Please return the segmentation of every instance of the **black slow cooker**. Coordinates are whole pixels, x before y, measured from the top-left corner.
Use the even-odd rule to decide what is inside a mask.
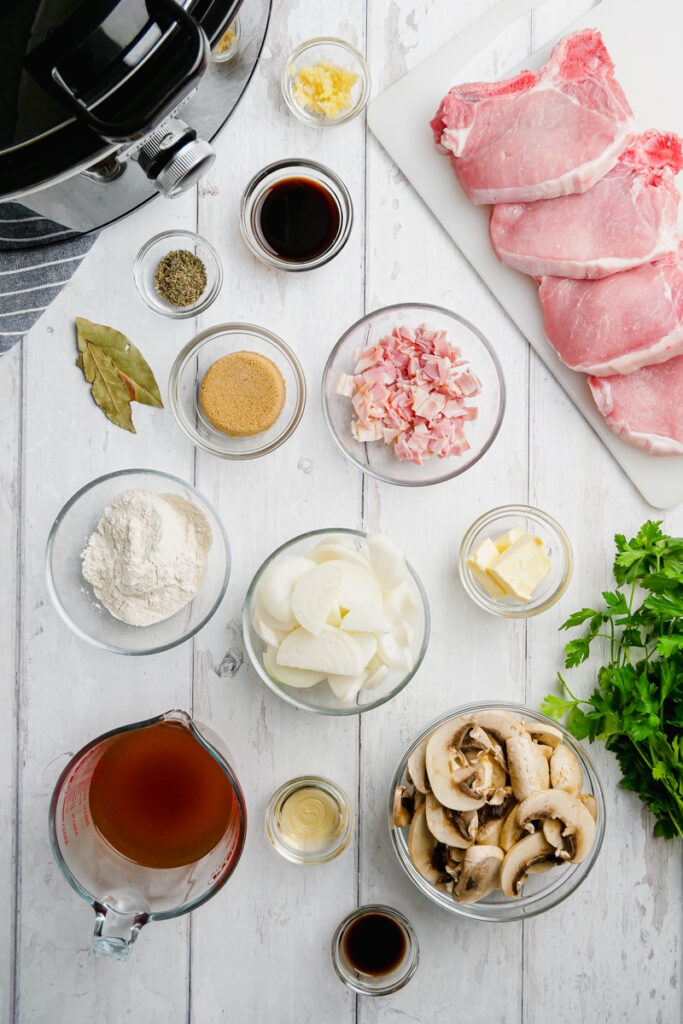
[[[254,70],[264,39],[270,11],[270,0],[1,0],[0,15],[0,202],[17,202],[79,234],[94,230],[130,211],[158,192],[172,198],[194,184],[215,159],[211,142],[236,105]],[[224,66],[210,62],[210,52],[239,12],[241,45],[237,59]]]

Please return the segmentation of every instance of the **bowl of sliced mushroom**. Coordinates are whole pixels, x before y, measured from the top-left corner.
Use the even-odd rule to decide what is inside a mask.
[[[590,872],[601,847],[605,825],[604,799],[600,783],[589,757],[565,729],[524,706],[502,702],[485,702],[454,709],[430,724],[413,743],[398,765],[391,788],[389,806],[392,842],[401,865],[415,885],[436,904],[454,913],[481,920],[502,921],[523,919],[548,910],[570,895]]]

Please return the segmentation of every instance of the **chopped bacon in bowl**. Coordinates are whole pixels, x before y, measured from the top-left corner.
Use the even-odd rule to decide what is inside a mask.
[[[337,393],[351,399],[355,415],[350,426],[353,435],[358,442],[379,441],[392,446],[397,458],[421,465],[425,459],[435,455],[439,458],[463,454],[471,447],[464,433],[466,423],[477,418],[478,409],[469,402],[481,393],[482,386],[457,348],[448,340],[446,331],[422,325],[413,330],[404,326],[396,327],[378,342],[359,354],[353,375],[342,373],[335,388]]]
[[[356,468],[385,483],[413,488],[446,482],[468,471],[489,449],[499,432],[505,408],[505,384],[497,353],[479,329],[458,314],[435,304],[403,302],[370,311],[346,329],[330,352],[322,377],[323,414],[335,444]]]

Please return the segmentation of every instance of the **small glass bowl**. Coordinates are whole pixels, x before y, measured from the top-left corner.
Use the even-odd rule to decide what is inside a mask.
[[[333,965],[338,976],[348,987],[359,994],[375,996],[388,995],[404,987],[413,976],[419,964],[419,945],[417,936],[411,924],[405,916],[395,909],[386,905],[370,904],[361,907],[347,916],[338,926],[332,939],[331,950]],[[359,972],[347,959],[344,949],[344,937],[347,930],[356,920],[370,914],[380,914],[389,917],[400,926],[404,934],[406,946],[405,953],[398,966],[391,973],[375,976]]]
[[[357,698],[358,703],[350,705],[340,704],[326,679],[313,686],[305,688],[286,686],[273,679],[264,666],[262,656],[266,646],[254,630],[252,623],[252,614],[256,591],[260,579],[273,560],[283,554],[303,556],[323,538],[343,535],[360,540],[366,537],[365,532],[344,528],[311,530],[280,545],[259,567],[248,588],[242,615],[244,645],[252,665],[265,684],[281,698],[297,708],[331,716],[345,716],[363,713],[378,707],[390,700],[406,686],[417,672],[425,656],[430,634],[430,612],[426,592],[415,571],[408,562],[408,575],[420,598],[420,616],[415,628],[415,638],[413,642],[414,662],[410,672],[403,674],[398,670],[390,669],[381,685],[371,690],[361,690]]]
[[[447,712],[431,722],[415,739],[399,762],[391,783],[388,802],[388,823],[392,844],[400,864],[417,889],[438,906],[456,915],[481,921],[506,922],[530,918],[551,909],[571,895],[590,873],[599,854],[604,837],[606,817],[604,795],[596,770],[586,752],[563,726],[522,705],[503,701],[481,701],[456,708]],[[596,802],[597,813],[595,838],[588,856],[580,863],[557,866],[546,872],[529,876],[521,896],[513,898],[505,896],[501,890],[496,890],[475,903],[458,903],[446,892],[441,891],[418,872],[412,863],[408,849],[408,828],[398,828],[393,826],[393,803],[396,786],[407,786],[406,771],[409,758],[422,741],[440,726],[457,717],[472,714],[487,709],[503,709],[523,719],[551,725],[563,733],[563,742],[572,750],[578,759],[583,775],[583,792],[592,794]]]
[[[327,263],[337,255],[347,242],[353,223],[353,206],[350,194],[341,179],[332,171],[320,163],[302,158],[292,158],[275,162],[265,167],[252,178],[243,193],[240,209],[240,225],[243,238],[251,252],[266,265],[290,272],[301,272],[314,269]],[[336,203],[339,214],[339,227],[335,239],[325,251],[308,261],[296,261],[280,258],[264,246],[255,225],[255,219],[262,197],[276,183],[291,178],[304,178],[316,182],[330,193]]]
[[[284,443],[292,434],[301,420],[306,403],[306,384],[301,366],[295,354],[281,339],[264,328],[250,324],[228,323],[207,329],[192,339],[178,355],[172,367],[169,379],[169,399],[173,414],[181,430],[196,447],[212,455],[231,460],[251,459],[270,453]],[[205,374],[214,362],[227,354],[242,350],[252,351],[267,357],[277,366],[285,382],[286,391],[284,407],[275,423],[262,433],[246,437],[234,437],[217,430],[204,415],[199,399],[200,387]]]
[[[193,485],[174,476],[157,470],[132,469],[114,472],[91,481],[74,494],[60,511],[50,531],[46,552],[47,588],[58,612],[74,633],[95,646],[123,655],[149,655],[173,648],[189,639],[207,623],[219,606],[227,589],[231,565],[230,546],[225,528],[213,506]],[[97,600],[91,585],[82,577],[81,556],[105,509],[121,491],[139,489],[161,494],[173,494],[192,502],[204,512],[211,526],[212,540],[204,582],[194,599],[170,618],[148,626],[133,626],[117,619]]]
[[[219,293],[223,279],[223,271],[220,258],[214,247],[206,240],[189,229],[163,232],[151,238],[142,246],[135,259],[133,270],[134,281],[140,297],[153,312],[174,319],[183,319],[195,316],[208,308]],[[204,291],[196,301],[186,306],[175,306],[163,299],[156,288],[154,278],[159,263],[170,251],[187,249],[200,258],[206,268],[207,282]]]
[[[571,578],[573,566],[573,555],[570,542],[564,530],[553,518],[543,511],[524,505],[509,505],[493,509],[476,520],[467,531],[460,546],[458,566],[461,581],[466,592],[473,601],[486,611],[505,618],[527,618],[545,611],[558,601],[566,589]],[[487,538],[494,539],[516,526],[520,526],[527,532],[536,536],[542,540],[551,564],[551,570],[538,586],[529,601],[523,601],[511,595],[497,600],[488,594],[467,567],[466,562],[475,549]]]
[[[240,49],[241,35],[241,29],[239,16],[236,16],[216,43],[217,47],[228,31],[233,30],[235,37],[230,47],[224,51],[219,53],[214,46],[211,55],[211,61],[217,64],[226,64],[232,61],[237,55]]]
[[[266,831],[269,839],[274,848],[280,855],[296,864],[311,865],[324,863],[335,858],[346,849],[352,838],[354,830],[354,818],[349,798],[342,788],[326,778],[315,776],[302,776],[285,783],[273,794],[266,810]],[[305,788],[312,788],[324,791],[335,803],[339,812],[339,825],[336,833],[327,847],[308,850],[290,844],[280,828],[280,821],[283,808],[288,799],[296,792]]]
[[[318,37],[303,43],[290,54],[284,65],[281,78],[281,86],[284,99],[291,112],[305,124],[315,127],[333,127],[346,123],[354,118],[364,109],[370,93],[371,85],[369,68],[363,56],[349,43],[334,37]],[[351,105],[334,117],[327,116],[300,105],[295,99],[294,88],[297,73],[303,67],[314,66],[321,61],[328,62],[347,69],[357,75],[357,79],[352,89]]]
[[[421,303],[400,303],[375,310],[354,323],[342,336],[330,353],[323,373],[322,400],[325,420],[335,442],[344,455],[360,470],[383,482],[410,487],[425,486],[443,482],[463,474],[485,454],[497,436],[505,410],[505,386],[501,367],[495,351],[480,331],[465,319],[442,307]],[[397,458],[391,445],[385,445],[380,441],[365,443],[356,441],[351,431],[354,410],[350,399],[336,393],[336,386],[342,373],[353,374],[356,361],[354,354],[377,343],[397,326],[415,328],[425,323],[434,329],[446,331],[449,339],[461,352],[482,384],[481,394],[473,400],[479,410],[478,418],[466,424],[465,433],[471,447],[463,456],[427,457],[421,466]]]

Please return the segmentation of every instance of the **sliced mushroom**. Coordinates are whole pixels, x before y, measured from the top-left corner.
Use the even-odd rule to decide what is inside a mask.
[[[468,720],[453,739],[454,744],[465,753],[469,761],[475,760],[485,754],[491,755],[499,764],[503,771],[507,770],[505,754],[502,746],[480,726]]]
[[[407,787],[399,786],[394,791],[392,818],[393,826],[399,828],[408,826],[412,818],[414,807],[414,802],[413,797]]]
[[[481,825],[492,818],[504,819],[513,806],[517,803],[510,786],[504,786],[497,790],[487,801],[485,806],[479,812]]]
[[[527,875],[543,873],[557,866],[559,862],[556,859],[548,858],[529,865],[527,871]]]
[[[461,785],[475,776],[477,768],[469,764],[461,750],[453,744],[453,739],[459,732],[464,719],[458,718],[436,729],[429,738],[425,753],[426,774],[432,791],[442,805],[458,811],[476,810],[484,804],[484,798],[468,792]]]
[[[503,818],[491,818],[480,827],[477,834],[476,843],[480,845],[489,845],[500,846],[500,839],[503,823]]]
[[[511,737],[525,732],[524,724],[517,718],[503,709],[486,709],[471,715],[471,721],[499,740],[507,741]]]
[[[408,760],[406,774],[409,782],[413,784],[418,791],[426,794],[429,790],[429,784],[427,778],[425,766],[425,753],[429,737],[426,737],[411,754]]]
[[[543,834],[546,839],[555,849],[555,856],[560,860],[569,860],[573,852],[571,841],[567,843],[563,835],[563,826],[562,822],[554,818],[547,818],[543,821],[542,828]]]
[[[414,806],[414,810],[417,810],[417,808],[425,803],[426,794],[418,789],[415,789],[413,796]]]
[[[535,743],[547,761],[549,762],[552,756],[553,752],[553,748],[548,745],[540,743]]]
[[[518,824],[523,828],[535,820],[544,821],[548,818],[557,818],[563,826],[562,835],[567,845],[571,845],[571,855],[568,859],[572,863],[579,863],[586,857],[592,846],[595,834],[595,823],[590,813],[580,800],[563,790],[547,790],[530,796],[520,804],[517,813]]]
[[[476,902],[498,887],[501,864],[503,863],[503,853],[499,847],[490,845],[472,846],[468,849],[462,862],[462,870],[453,894],[455,900],[462,903],[472,903]]]
[[[473,724],[469,718],[461,716],[450,722],[451,728],[454,723],[458,723],[457,728],[453,729],[451,740],[453,746],[459,749],[466,749],[465,744],[466,738],[473,726]]]
[[[561,731],[548,723],[527,721],[525,724],[526,729],[531,736],[533,740],[541,744],[549,746],[554,749],[563,739],[563,735]]]
[[[444,856],[444,870],[456,883],[459,879],[462,871],[462,863],[466,851],[452,847],[447,847]]]
[[[550,760],[550,783],[553,789],[560,789],[576,796],[580,794],[583,782],[582,771],[577,757],[572,749],[567,745],[562,743],[556,746]]]
[[[501,803],[506,795],[505,789],[508,778],[507,771],[501,765],[492,752],[486,754],[481,757],[480,763],[486,762],[490,767],[490,779],[485,794],[485,799],[487,803],[492,802]]]
[[[475,839],[478,831],[479,823],[479,810],[474,810],[459,812],[447,809],[447,815],[449,819],[456,827],[464,839]]]
[[[597,804],[593,794],[587,793],[579,794],[579,798],[582,803],[587,809],[595,822],[597,819]]]
[[[519,804],[515,803],[503,822],[500,838],[500,846],[506,853],[522,836],[524,831],[517,821],[517,812]]]
[[[424,807],[420,807],[414,815],[410,827],[408,839],[408,848],[410,857],[414,867],[427,881],[434,883],[439,882],[444,877],[442,849],[439,844],[427,827]]]
[[[494,801],[500,803],[505,797],[505,784],[507,780],[507,774],[491,753],[480,753],[472,763],[475,773],[461,784],[461,788],[466,794],[476,797],[481,797],[487,803]]]
[[[451,877],[448,881],[440,882],[436,882],[436,888],[441,891],[450,894],[448,895],[453,895],[453,892],[455,884],[455,880]]]
[[[452,819],[445,808],[441,805],[433,793],[428,793],[425,798],[426,825],[433,836],[439,841],[451,847],[466,848],[472,845],[473,839],[463,834],[462,830]]]
[[[505,855],[500,872],[500,887],[506,896],[513,898],[519,895],[527,879],[529,869],[548,862],[551,864],[555,862],[555,849],[545,838],[542,831],[526,836],[513,845]]]
[[[520,802],[537,792],[547,789],[549,785],[549,766],[538,745],[534,743],[528,733],[524,733],[510,737],[506,742],[510,780],[513,793]]]

